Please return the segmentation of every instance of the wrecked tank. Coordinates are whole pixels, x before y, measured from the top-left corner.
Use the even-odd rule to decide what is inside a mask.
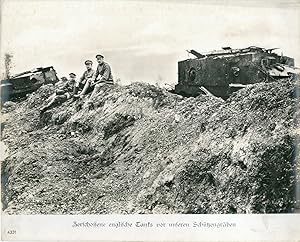
[[[201,94],[211,94],[227,100],[231,93],[250,84],[261,82],[270,82],[282,79],[288,79],[295,76],[294,59],[290,57],[276,54],[272,51],[278,48],[267,49],[254,46],[241,49],[233,49],[229,47],[224,47],[220,50],[206,53],[200,53],[194,50],[187,51],[192,54],[197,58],[185,60],[178,62],[178,83],[175,87],[174,92],[183,96],[197,96]]]
[[[32,70],[23,72],[12,76],[9,79],[1,80],[1,102],[5,102],[5,101],[13,99],[22,97],[29,93],[33,92],[41,86],[45,84],[56,83],[58,80],[55,69],[51,66],[47,67],[42,67],[36,68]]]

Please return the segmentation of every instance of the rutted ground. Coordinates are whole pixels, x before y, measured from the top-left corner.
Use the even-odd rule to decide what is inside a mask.
[[[137,83],[124,87],[118,86],[105,90],[96,97],[94,110],[87,111],[80,100],[75,102],[69,101],[40,116],[39,110],[46,100],[53,92],[53,86],[44,86],[20,103],[6,103],[2,116],[4,120],[3,140],[9,149],[9,155],[2,164],[2,198],[6,214],[63,214],[152,213],[268,213],[291,212],[294,205],[295,155],[297,94],[294,82],[285,82],[257,84],[239,91],[225,102],[217,98],[206,96],[194,98],[184,98],[147,84]]]

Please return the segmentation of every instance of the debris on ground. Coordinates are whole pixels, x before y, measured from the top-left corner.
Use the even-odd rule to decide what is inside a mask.
[[[297,94],[295,81],[280,81],[270,83],[254,84],[235,93],[225,102],[213,96],[202,96],[186,98],[145,83],[134,83],[128,86],[114,86],[110,89],[104,89],[95,97],[93,109],[89,109],[81,99],[68,101],[42,114],[38,112],[55,90],[51,85],[43,86],[21,103],[7,103],[2,110],[2,140],[8,148],[8,156],[2,163],[2,199],[5,214],[101,214],[202,213],[281,213],[292,212],[295,200],[294,193],[296,161]]]

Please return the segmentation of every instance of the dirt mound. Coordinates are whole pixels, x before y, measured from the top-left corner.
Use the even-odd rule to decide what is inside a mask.
[[[200,96],[196,98],[184,98],[147,84],[137,83],[127,86],[116,86],[104,90],[96,96],[93,110],[87,110],[82,100],[68,101],[40,116],[39,110],[53,92],[53,86],[43,86],[21,103],[9,105],[3,109],[4,128],[3,133],[3,140],[9,149],[9,155],[2,164],[2,196],[5,212],[11,214],[69,214],[146,213],[270,213],[291,212],[294,206],[295,161],[296,119],[297,95],[294,82],[276,82],[278,83],[258,84],[239,91],[225,102],[217,98],[206,96]]]

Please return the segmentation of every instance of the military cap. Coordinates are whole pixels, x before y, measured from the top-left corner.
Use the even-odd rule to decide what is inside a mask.
[[[84,62],[87,66],[88,63],[93,64],[93,62],[91,60],[87,60]]]
[[[100,54],[98,54],[97,53],[96,58],[99,56],[103,58],[104,58],[104,56]]]
[[[74,73],[69,73],[69,75],[73,75],[76,76],[76,74]]]

